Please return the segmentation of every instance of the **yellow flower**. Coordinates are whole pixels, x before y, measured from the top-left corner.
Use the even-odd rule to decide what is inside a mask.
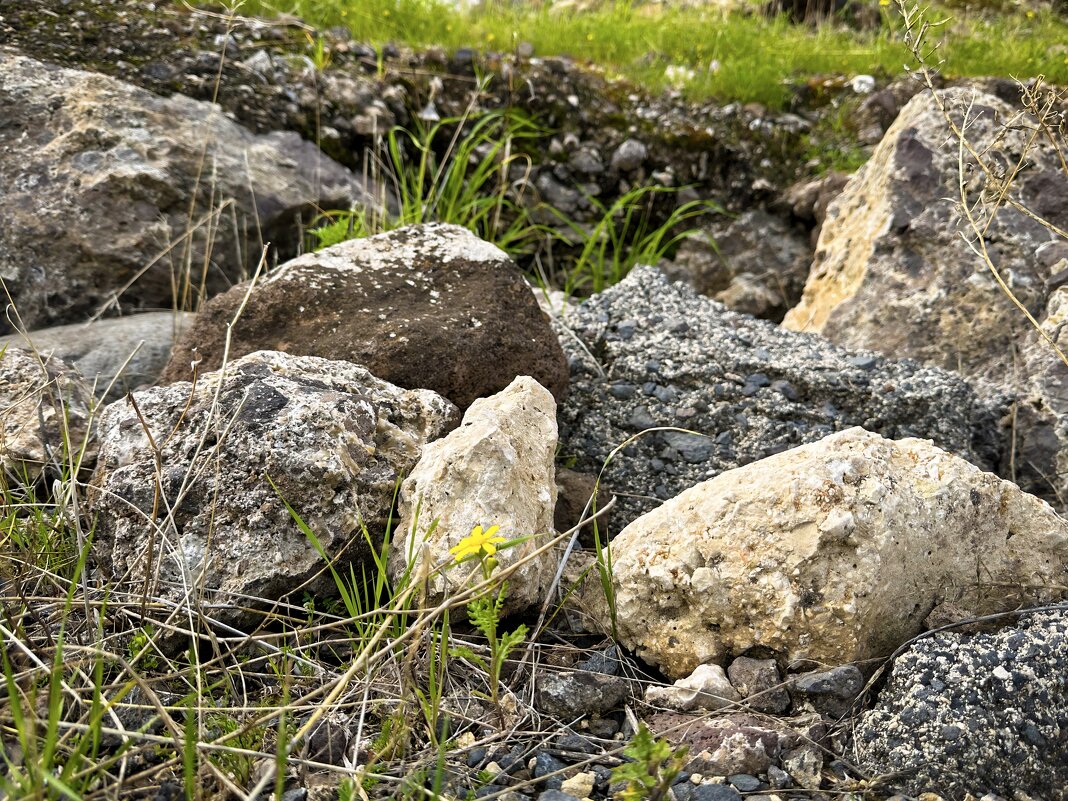
[[[1036,12],[1033,10],[1028,10],[1026,13],[1026,17],[1030,19],[1032,19],[1036,16]]]
[[[891,1],[892,0],[879,0],[879,5],[882,7],[886,7],[890,5]]]
[[[506,542],[506,538],[502,536],[496,536],[500,527],[495,525],[484,531],[482,526],[478,525],[472,529],[471,534],[461,540],[457,545],[450,549],[450,553],[454,556],[455,561],[459,562],[470,556],[481,555],[493,556],[496,552],[498,544]]]

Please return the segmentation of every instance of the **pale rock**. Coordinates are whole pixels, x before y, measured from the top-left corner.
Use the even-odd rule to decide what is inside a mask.
[[[574,776],[564,780],[561,785],[560,790],[578,799],[585,799],[592,795],[596,779],[595,775],[590,772],[580,772]]]
[[[530,559],[531,554],[543,546],[551,534],[556,497],[554,460],[557,440],[556,405],[551,393],[531,378],[521,375],[500,393],[471,403],[459,428],[428,446],[402,485],[399,500],[399,521],[392,544],[390,571],[395,580],[410,566],[417,575],[425,558],[431,567],[449,564],[450,550],[476,527],[500,526],[499,535],[508,539],[530,538],[518,545],[500,550],[495,555],[501,569],[523,562],[509,578],[505,613],[523,610],[541,601],[556,571],[556,558],[550,550]],[[476,583],[483,577],[469,562],[431,575],[428,586],[430,600],[441,600],[469,577]]]
[[[817,332],[843,347],[875,349],[892,358],[907,358],[958,371],[978,387],[984,381],[1018,399],[999,472],[1064,510],[1068,507],[1068,431],[1064,385],[1068,369],[1003,289],[983,259],[969,245],[976,235],[960,211],[959,149],[933,93],[923,90],[904,106],[865,166],[856,173],[828,210],[801,303],[787,314],[782,324],[792,330]],[[1036,120],[993,95],[961,86],[938,93],[957,125],[968,108],[967,139],[996,173],[1028,157],[988,227],[977,202],[1001,190],[1001,180],[987,178],[969,154],[964,155],[968,203],[979,213],[991,262],[1013,294],[1059,341],[1059,301],[1052,297],[1064,281],[1066,246],[1052,228],[1068,229],[1068,183],[1057,146],[1032,134]]]
[[[51,464],[61,470],[69,463],[91,464],[95,451],[95,443],[89,437],[93,406],[92,392],[77,370],[58,358],[38,355],[15,347],[0,348],[0,467],[18,480],[34,480]]]
[[[730,706],[741,700],[741,696],[730,683],[722,667],[718,665],[701,664],[688,677],[677,680],[673,686],[663,686],[651,685],[646,689],[645,696],[646,703],[679,711],[690,711],[699,709],[716,710]]]
[[[225,371],[203,374],[195,387],[184,382],[134,393],[133,403],[119,402],[106,407],[99,421],[100,455],[88,497],[89,511],[97,519],[96,546],[101,565],[117,583],[129,580],[139,595],[148,579],[149,594],[178,604],[189,591],[207,614],[229,625],[245,625],[255,617],[246,609],[258,599],[273,600],[303,588],[313,592],[333,587],[322,556],[292,518],[285,502],[291,504],[345,576],[349,565],[371,557],[360,524],[366,526],[373,544],[382,542],[397,480],[414,466],[424,445],[454,426],[459,413],[452,404],[429,390],[404,390],[374,377],[364,368],[349,363],[259,351],[227,365]]]
[[[1044,502],[921,439],[891,441],[856,427],[720,475],[688,490],[629,525],[612,544],[617,626],[620,642],[673,677],[685,676],[703,663],[716,663],[760,645],[789,661],[803,659],[838,665],[885,655],[922,630],[924,619],[936,604],[949,599],[986,614],[1058,595],[1068,579],[1068,524]]]

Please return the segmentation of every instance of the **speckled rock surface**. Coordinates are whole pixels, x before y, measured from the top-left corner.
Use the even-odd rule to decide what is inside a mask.
[[[0,346],[0,468],[17,479],[28,477],[30,481],[39,476],[48,464],[67,464],[70,458],[76,459],[89,430],[93,401],[90,388],[78,371],[57,357],[39,357],[26,350],[10,347],[4,352]],[[93,442],[88,442],[82,463],[90,466],[96,450]]]
[[[550,393],[531,378],[522,375],[496,395],[475,401],[464,415],[460,427],[427,446],[402,485],[398,505],[398,523],[393,535],[390,571],[395,581],[410,566],[417,576],[424,559],[429,559],[428,568],[451,561],[449,550],[470,534],[474,526],[500,526],[499,535],[509,540],[529,536],[525,543],[497,551],[496,558],[502,568],[527,560],[508,578],[508,590],[503,609],[506,614],[521,611],[541,602],[558,566],[556,556],[551,550],[534,559],[528,558],[551,537],[556,497],[554,457],[557,439],[556,405]],[[485,577],[469,562],[428,578],[428,601],[436,604],[474,572],[471,583],[478,583]]]
[[[560,341],[569,356],[572,374],[570,396],[560,407],[562,456],[575,460],[575,469],[596,474],[612,450],[640,431],[657,426],[673,426],[696,432],[666,431],[644,435],[617,454],[604,472],[604,481],[620,498],[612,519],[617,528],[702,480],[856,424],[890,438],[921,436],[988,469],[997,464],[999,402],[982,400],[961,377],[946,371],[883,359],[871,353],[845,351],[817,337],[785,331],[778,327],[734,312],[680,284],[672,284],[654,268],[639,267],[617,286],[591,298],[564,318]]]
[[[894,785],[912,795],[931,790],[951,799],[992,792],[1011,799],[1021,792],[1046,801],[1064,801],[1068,793],[1068,609],[1029,615],[993,634],[964,635],[949,630],[920,639],[895,659],[889,682],[881,691],[875,708],[861,717],[855,733],[861,765],[874,773],[894,775]]]
[[[30,343],[39,352],[56,356],[72,364],[93,388],[97,396],[106,401],[118,400],[127,392],[155,382],[169,358],[176,336],[193,322],[194,314],[177,312],[149,312],[129,316],[48,328],[0,338],[0,347],[28,347]]]
[[[225,372],[202,375],[194,391],[187,382],[133,393],[138,412],[121,400],[105,409],[99,423],[100,455],[89,496],[90,512],[97,517],[96,542],[98,553],[114,580],[130,580],[139,588],[147,575],[153,576],[151,592],[174,601],[189,587],[202,588],[209,613],[233,625],[246,619],[233,594],[273,599],[295,590],[325,566],[322,559],[292,519],[282,500],[290,502],[329,554],[337,555],[353,539],[340,564],[366,557],[366,545],[357,528],[362,519],[374,538],[383,534],[396,480],[414,465],[424,445],[456,424],[456,407],[432,392],[403,390],[378,379],[356,364],[260,351],[231,363]],[[157,470],[152,441],[159,448],[162,470]],[[153,436],[150,443],[141,419]]]
[[[720,662],[758,646],[773,652],[785,663],[805,659],[836,666],[885,655],[922,630],[924,618],[940,601],[953,600],[979,612],[1004,611],[1020,603],[1056,597],[1068,586],[1068,524],[1043,501],[923,440],[906,439],[896,443],[856,427],[718,476],[683,493],[629,525],[612,543],[618,640],[672,677],[684,676],[703,663]]]
[[[456,225],[430,224],[410,226],[364,239],[349,241],[291,260],[254,288],[232,333],[231,357],[263,348],[351,361],[402,387],[432,389],[465,409],[476,399],[503,390],[518,375],[530,375],[560,399],[566,392],[568,377],[565,359],[552,329],[523,276],[503,251]],[[216,369],[221,360],[227,329],[249,288],[239,285],[208,303],[176,346],[174,357],[164,372],[163,380],[187,379],[193,347],[202,359],[201,369]]]
[[[82,320],[115,298],[120,309],[172,308],[175,282],[192,263],[192,301],[202,282],[209,293],[220,291],[254,268],[260,258],[261,242],[270,242],[283,259],[294,254],[299,240],[298,217],[311,215],[316,207],[342,207],[367,198],[355,176],[294,133],[252,134],[207,103],[180,96],[163,98],[111,77],[54,66],[0,48],[0,186],[0,271],[27,329]],[[0,321],[0,333],[12,330],[5,321]],[[225,204],[222,218],[214,211]]]

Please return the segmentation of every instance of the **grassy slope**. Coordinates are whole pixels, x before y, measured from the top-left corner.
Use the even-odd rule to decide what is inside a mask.
[[[448,8],[436,0],[247,0],[240,12],[258,14],[293,13],[320,27],[345,25],[362,41],[510,51],[519,42],[529,42],[537,55],[567,55],[591,61],[656,91],[670,84],[665,72],[669,64],[689,68],[695,75],[682,86],[693,98],[715,97],[721,100],[757,101],[780,107],[789,97],[789,84],[824,74],[872,74],[887,77],[902,74],[906,57],[897,32],[900,27],[896,8],[884,5],[878,12],[891,24],[867,33],[829,25],[813,29],[755,15],[721,13],[718,9],[663,9],[652,15],[621,2],[588,12],[552,11],[524,3],[468,12]],[[1043,74],[1054,83],[1068,83],[1068,23],[1048,10],[984,15],[959,8],[939,13],[953,19],[942,30],[946,41],[941,52],[947,76],[999,75],[1023,78]]]

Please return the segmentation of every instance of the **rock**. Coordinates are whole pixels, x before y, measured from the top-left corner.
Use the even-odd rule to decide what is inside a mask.
[[[589,797],[593,793],[595,782],[595,777],[593,773],[589,772],[580,772],[574,776],[564,780],[561,786],[561,791],[568,793],[576,798],[581,799]]]
[[[552,330],[521,273],[503,252],[457,225],[429,224],[402,228],[381,235],[346,242],[289,261],[254,288],[232,333],[231,358],[262,348],[350,361],[399,386],[432,389],[465,409],[474,401],[504,389],[518,375],[531,375],[559,399],[565,394],[568,380],[566,362]],[[200,370],[216,369],[221,361],[227,326],[246,297],[248,286],[243,283],[209,302],[177,346],[162,380],[188,379],[193,347],[202,360]]]
[[[0,347],[31,347],[44,355],[52,355],[73,365],[93,385],[96,396],[105,401],[117,400],[128,392],[155,382],[169,359],[175,337],[192,322],[194,314],[179,312],[150,312],[120,318],[96,320],[92,322],[41,329],[0,339]]]
[[[812,671],[791,678],[790,686],[796,699],[800,702],[806,702],[816,711],[826,716],[837,719],[848,715],[856,698],[865,687],[864,677],[859,668],[854,665],[843,665],[830,670],[820,671]]]
[[[1002,611],[1024,602],[1058,596],[1068,577],[1068,524],[1044,502],[921,439],[906,439],[896,443],[855,427],[722,475],[688,490],[630,525],[612,543],[618,641],[671,676],[685,676],[700,664],[716,662],[760,645],[788,662],[807,658],[822,664],[843,664],[887,655],[919,631],[933,606],[948,598],[984,612]]]
[[[711,223],[705,231],[687,237],[680,246],[673,261],[664,261],[658,266],[673,280],[682,280],[694,287],[699,293],[715,298],[732,310],[777,322],[800,299],[812,258],[812,249],[803,230],[795,230],[781,219],[762,210],[750,210],[734,219],[725,219]]]
[[[102,308],[170,308],[176,302],[196,303],[201,286],[209,293],[221,291],[257,265],[262,244],[270,242],[280,257],[292,256],[300,243],[300,221],[322,208],[342,208],[368,197],[352,173],[321,154],[316,146],[293,133],[254,134],[227,118],[216,106],[177,95],[165,99],[108,76],[42,63],[7,49],[0,49],[0,106],[6,110],[0,136],[0,221],[0,271],[27,330],[81,320]],[[12,331],[6,322],[0,321],[0,332]]]
[[[737,789],[729,785],[710,783],[702,783],[694,788],[693,792],[690,796],[691,801],[741,801],[742,797]]]
[[[26,350],[0,346],[0,468],[18,482],[32,483],[52,465],[57,475],[67,473],[70,464],[90,466],[95,458],[96,444],[89,436],[94,404],[90,388],[75,369],[58,357],[38,356]]]
[[[813,790],[820,789],[822,782],[823,753],[811,744],[804,744],[782,754],[782,766],[788,773],[795,784],[802,788]]]
[[[331,584],[321,556],[295,524],[283,501],[288,501],[315,534],[327,554],[340,557],[338,572],[367,555],[368,547],[358,529],[362,521],[376,542],[384,533],[397,479],[413,467],[424,445],[454,425],[458,412],[449,402],[431,392],[403,390],[378,379],[359,365],[260,351],[230,363],[224,373],[202,374],[195,388],[184,382],[134,393],[135,407],[123,401],[106,407],[99,421],[100,455],[88,497],[89,512],[97,518],[96,548],[108,575],[130,581],[139,594],[150,577],[149,596],[178,601],[185,587],[202,588],[206,613],[230,625],[246,625],[251,598],[276,599],[298,588],[323,589]]]
[[[959,371],[971,380],[985,380],[1023,398],[1012,420],[1016,441],[1007,448],[1002,473],[1062,508],[1068,497],[1068,478],[1055,455],[1068,444],[1062,418],[1066,412],[1057,387],[1065,368],[1060,363],[1051,371],[1049,349],[961,235],[971,228],[958,212],[958,147],[932,94],[925,90],[907,102],[868,163],[856,173],[830,209],[818,242],[816,258],[800,304],[787,314],[783,324],[790,329],[819,332],[841,346],[874,349],[894,358],[910,358]],[[994,96],[963,87],[939,93],[959,122],[961,103],[969,103],[968,139],[996,168],[1011,165],[1026,151],[1028,165],[1015,176],[1009,202],[1001,204],[986,236],[991,259],[1018,299],[1039,319],[1048,314],[1052,280],[1060,269],[1051,249],[1060,244],[1055,233],[1011,204],[1018,202],[1063,231],[1068,225],[1068,177],[1063,174],[1058,148],[1031,133],[1032,120],[1025,115],[1010,130],[1002,127],[1019,110]],[[997,190],[968,159],[968,203],[977,202],[980,192]]]
[[[958,375],[842,350],[817,337],[792,333],[771,324],[734,313],[680,284],[673,284],[653,268],[639,266],[621,283],[591,298],[569,315],[559,337],[572,365],[571,391],[560,409],[561,452],[575,458],[574,470],[597,474],[617,447],[648,427],[677,426],[696,433],[665,431],[644,434],[615,454],[602,474],[602,482],[619,495],[612,522],[619,528],[687,488],[717,474],[856,424],[891,438],[921,436],[986,468],[997,465],[998,420],[1003,408],[998,402],[981,399]],[[859,355],[870,361],[860,366],[849,361]]]
[[[568,724],[584,716],[605,714],[619,708],[630,696],[629,682],[625,678],[582,670],[548,672],[538,677],[535,704],[540,711]]]
[[[554,513],[554,525],[557,531],[564,532],[571,529],[583,520],[583,513],[598,487],[596,475],[582,473],[558,466],[556,472],[557,503]],[[580,532],[580,542],[586,547],[595,547],[594,526],[598,526],[598,534],[603,542],[607,528],[611,525],[611,509],[593,523],[583,526]],[[596,511],[591,503],[588,515]],[[611,497],[606,493],[598,497],[602,498]]]
[[[912,795],[927,789],[951,798],[994,793],[1010,798],[1027,797],[1061,801],[1068,797],[1068,725],[1068,696],[1064,693],[1068,665],[1068,609],[1031,614],[996,633],[970,635],[944,631],[918,640],[895,659],[889,681],[880,693],[875,708],[861,717],[854,733],[861,766],[873,772],[893,775],[899,788]]]
[[[825,221],[828,209],[831,203],[841,192],[848,182],[850,175],[837,171],[831,171],[818,178],[802,180],[788,188],[783,194],[782,202],[790,211],[795,218],[812,226],[816,236],[812,242],[818,241],[819,231]]]
[[[634,139],[627,139],[620,144],[612,154],[610,162],[613,169],[622,172],[631,172],[642,166],[648,155],[647,147],[641,141]]]
[[[659,713],[646,718],[647,725],[658,736],[664,737],[675,747],[688,745],[690,761],[686,767],[687,772],[724,777],[737,774],[761,775],[766,773],[783,751],[797,747],[805,738],[817,740],[823,737],[824,731],[822,724],[811,718],[790,719],[777,723],[745,713],[731,712],[714,717],[685,715],[676,713]]]
[[[649,685],[645,692],[645,700],[647,704],[685,712],[699,709],[716,710],[733,706],[741,700],[741,696],[729,681],[721,666],[703,664],[696,667],[690,676],[677,680],[673,686]]]
[[[781,714],[790,707],[790,699],[774,659],[755,659],[748,657],[738,657],[728,667],[727,674],[733,686],[745,700],[745,705],[755,711],[773,714]]]
[[[401,486],[398,507],[399,520],[391,543],[390,572],[395,580],[410,567],[416,574],[425,558],[432,565],[447,564],[452,558],[449,551],[477,527],[500,526],[499,535],[509,540],[529,536],[525,543],[497,551],[496,558],[501,568],[524,562],[509,578],[504,614],[520,611],[542,602],[556,571],[557,559],[551,550],[531,558],[551,534],[556,497],[554,456],[557,442],[556,405],[550,393],[531,378],[522,375],[497,395],[475,401],[468,409],[459,428],[425,448],[419,460]],[[428,602],[437,603],[473,572],[471,563],[428,577]],[[483,580],[481,571],[474,569],[473,584]]]

